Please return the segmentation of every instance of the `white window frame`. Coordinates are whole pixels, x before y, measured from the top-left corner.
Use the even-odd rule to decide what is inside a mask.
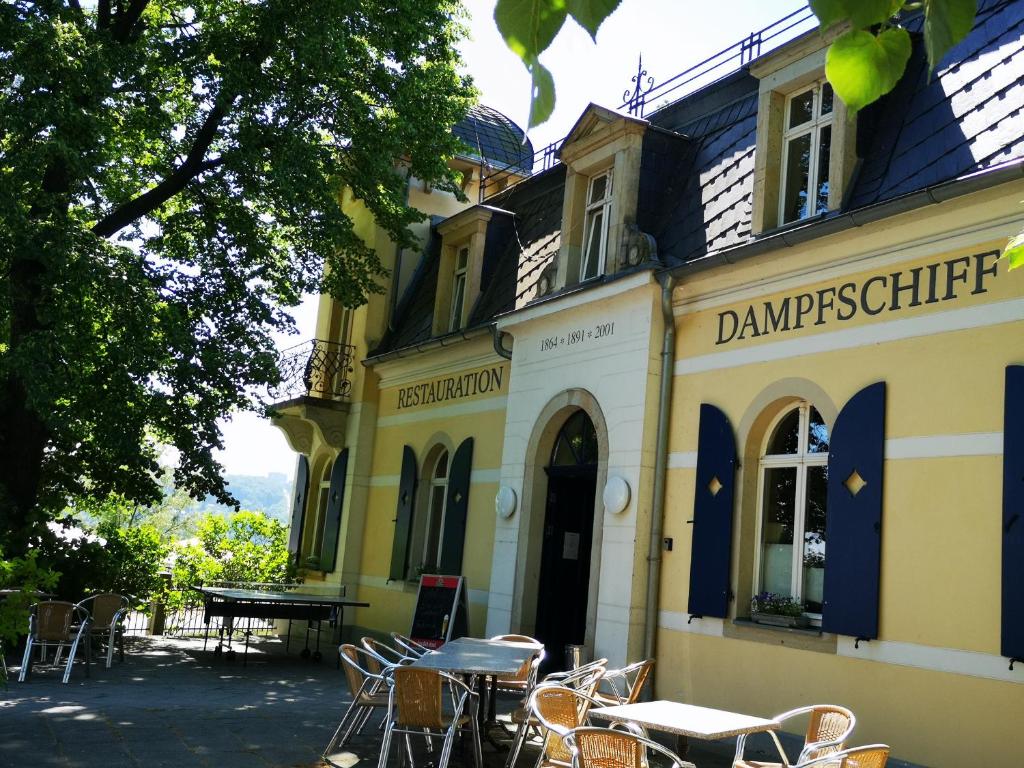
[[[767,469],[797,468],[794,506],[793,561],[791,572],[791,598],[802,602],[804,564],[804,538],[806,522],[807,484],[808,467],[828,466],[828,451],[808,453],[808,443],[810,412],[814,404],[804,399],[786,408],[773,419],[768,428],[761,448],[758,472],[756,529],[757,535],[754,561],[754,595],[762,592],[762,571],[764,547],[765,493],[765,477]],[[798,428],[798,445],[796,454],[767,454],[768,447],[778,425],[797,408],[800,413]],[[820,624],[821,613],[806,612],[814,624]]]
[[[808,87],[802,88],[787,96],[784,113],[781,167],[781,182],[779,190],[778,221],[781,226],[810,218],[821,212],[817,207],[817,194],[812,194],[812,190],[816,190],[819,182],[818,176],[820,165],[818,155],[822,130],[833,125],[837,97],[833,91],[832,110],[826,115],[821,115],[822,95],[826,80],[821,80]],[[810,135],[809,169],[807,187],[808,212],[805,217],[786,220],[786,194],[788,182],[788,161],[791,142],[805,135]],[[789,127],[791,111],[795,99],[807,93],[812,90],[812,116],[810,120],[793,128]],[[829,184],[831,189],[832,167],[829,163]],[[830,146],[837,138],[833,127]]]
[[[450,317],[449,315],[449,332],[459,330],[462,326],[466,289],[470,250],[468,244],[455,248],[455,267],[452,279]],[[464,253],[466,258],[464,266],[459,267],[459,259]],[[462,287],[461,295],[457,292],[460,282]],[[460,297],[456,303],[456,296]]]
[[[423,531],[423,541],[419,566],[431,562],[435,567],[439,565],[443,541],[444,526],[447,502],[447,488],[450,475],[450,469],[451,453],[445,448],[438,455],[431,467],[429,488],[427,500],[427,514]],[[429,546],[431,529],[436,517],[438,524],[437,550],[430,559]],[[434,501],[438,487],[444,490],[441,496],[441,507],[439,511],[435,509]],[[436,477],[438,465],[443,458],[446,463],[444,477]]]
[[[601,276],[605,271],[605,265],[613,185],[613,169],[609,168],[590,177],[585,198],[585,213],[583,221],[583,238],[580,263],[579,276],[580,282]],[[592,222],[598,212],[603,212],[598,252],[596,256],[596,263],[593,275],[587,276],[591,260],[590,250]],[[606,179],[605,193],[603,198],[594,202],[590,202],[592,190],[596,182],[602,178]]]

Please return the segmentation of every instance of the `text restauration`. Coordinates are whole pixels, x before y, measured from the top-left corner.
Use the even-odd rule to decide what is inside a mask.
[[[401,388],[398,392],[398,409],[413,407],[478,395],[500,390],[502,386],[504,370],[501,366],[454,376],[446,377]]]

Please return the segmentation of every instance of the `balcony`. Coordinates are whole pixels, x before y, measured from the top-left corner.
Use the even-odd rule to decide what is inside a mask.
[[[343,447],[353,384],[355,350],[354,346],[318,339],[314,339],[283,351],[278,364],[281,377],[279,384],[269,390],[269,394],[274,401],[272,423],[284,432],[293,450],[309,455],[316,440],[338,448]]]
[[[347,399],[351,394],[355,355],[355,347],[319,339],[314,339],[282,351],[279,363],[281,383],[270,391],[271,396],[278,401],[306,397],[315,397],[329,399]]]

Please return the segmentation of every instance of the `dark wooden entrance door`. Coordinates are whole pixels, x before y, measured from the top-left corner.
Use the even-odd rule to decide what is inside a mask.
[[[544,672],[564,669],[565,645],[583,644],[585,639],[597,469],[597,445],[593,425],[584,411],[578,411],[569,417],[559,433],[547,472],[548,488],[544,527],[535,634],[546,645],[546,658],[543,667]]]

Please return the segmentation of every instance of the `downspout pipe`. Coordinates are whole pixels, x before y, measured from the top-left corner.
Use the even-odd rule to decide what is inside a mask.
[[[676,278],[668,272],[662,272],[658,278],[661,285],[661,308],[664,326],[661,354],[661,370],[656,441],[655,468],[648,561],[647,586],[645,602],[644,658],[655,658],[655,652],[660,585],[666,480],[668,465],[669,421],[675,357],[675,324],[672,306],[673,291],[676,285]],[[649,689],[651,698],[655,698],[653,677]]]
[[[496,324],[490,325],[494,350],[501,358],[512,360],[512,351],[504,346],[503,339],[507,334],[497,328]]]

